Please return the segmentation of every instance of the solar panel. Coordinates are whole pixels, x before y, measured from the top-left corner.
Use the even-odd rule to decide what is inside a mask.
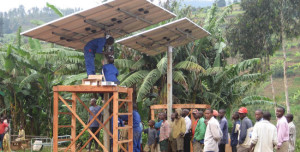
[[[182,19],[177,20],[161,26],[152,29],[147,31],[142,32],[126,38],[117,41],[117,43],[119,43],[128,47],[153,56],[161,53],[167,51],[167,46],[177,47],[178,46],[184,45],[191,42],[209,35],[210,33],[190,20],[186,18],[182,18]]]
[[[22,33],[20,34],[30,37],[41,40],[76,49],[80,49],[82,50],[86,43],[96,38],[103,37],[107,31],[115,38],[123,37],[128,34],[168,19],[175,17],[176,15],[161,7],[156,5],[149,1],[145,0],[113,0],[102,4],[93,8],[74,13],[65,17],[58,19]]]

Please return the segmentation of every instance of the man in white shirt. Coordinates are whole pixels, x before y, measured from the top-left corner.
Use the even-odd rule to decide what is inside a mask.
[[[274,125],[269,122],[271,118],[271,116],[270,112],[264,112],[263,116],[263,120],[262,120],[258,123],[255,124],[252,134],[251,142],[251,146],[250,149],[254,148],[254,152],[273,152],[273,148],[277,145],[277,129]]]
[[[184,152],[190,152],[190,148],[191,132],[191,124],[192,124],[191,120],[188,116],[189,114],[189,110],[185,109],[184,108],[182,115],[182,117],[184,117],[186,125],[186,131],[184,137]]]
[[[213,116],[213,110],[211,109],[206,109],[205,112],[205,116],[207,121],[208,119],[207,126],[204,139],[204,152],[217,152],[219,151],[218,144],[221,139],[223,135],[222,136],[222,131],[221,131],[219,122]]]
[[[294,152],[295,150],[296,134],[296,128],[293,122],[293,115],[291,114],[287,114],[286,117],[288,122],[289,130],[289,147],[288,152]]]

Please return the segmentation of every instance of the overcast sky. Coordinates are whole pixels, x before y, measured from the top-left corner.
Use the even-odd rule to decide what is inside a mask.
[[[20,6],[18,5],[23,5],[25,8],[27,10],[33,7],[37,7],[42,8],[46,6],[46,2],[47,2],[59,8],[80,8],[78,7],[85,9],[93,7],[98,5],[101,4],[102,0],[0,0],[1,3],[0,8],[0,12],[3,12],[11,10],[9,9],[17,8]],[[155,0],[156,5],[157,4],[159,0]]]
[[[33,7],[37,7],[42,8],[46,6],[46,2],[47,2],[59,8],[79,8],[85,9],[97,6],[97,5],[101,4],[102,0],[0,0],[1,5],[0,6],[0,12],[3,12],[11,10],[9,9],[18,8],[20,4],[21,6],[22,4],[25,8],[25,10],[27,10]],[[202,2],[213,1],[215,0],[185,0],[183,1],[189,2],[193,1],[194,2],[198,2],[196,1]],[[159,1],[167,1],[165,0],[154,0],[154,3],[158,4]]]

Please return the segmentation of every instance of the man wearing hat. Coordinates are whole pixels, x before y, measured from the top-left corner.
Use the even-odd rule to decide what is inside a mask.
[[[213,114],[214,118],[217,118],[219,114],[217,110],[213,110]]]
[[[248,129],[253,127],[251,126],[253,126],[251,120],[246,116],[248,112],[246,107],[241,107],[238,112],[239,114],[240,120],[241,118],[240,132],[238,144],[239,144],[237,148],[237,151],[240,152],[250,152],[250,141],[249,144],[248,143],[248,139],[246,142],[247,133]]]
[[[98,53],[108,55],[112,55],[113,53],[113,49],[111,48],[112,51],[109,51],[103,52],[104,47],[105,48],[110,48],[110,47],[114,42],[114,38],[108,35],[108,36],[95,39],[90,41],[85,45],[84,50],[84,54],[86,69],[88,77],[90,75],[95,75],[95,63],[94,65],[95,54]]]

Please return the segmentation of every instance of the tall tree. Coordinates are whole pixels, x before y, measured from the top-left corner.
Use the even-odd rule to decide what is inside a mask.
[[[300,4],[300,0],[242,0],[241,7],[246,12],[236,18],[238,19],[232,21],[227,31],[227,39],[232,49],[236,52],[240,52],[245,59],[256,57],[263,59],[265,67],[262,67],[261,71],[266,71],[266,69],[269,69],[269,57],[281,46],[284,53],[284,61],[286,57],[285,54],[286,48],[285,44],[285,40],[299,35],[300,23],[300,10],[299,12]],[[289,111],[288,90],[286,82],[286,76],[284,76],[285,81],[286,105]]]
[[[280,19],[280,32],[281,42],[283,53],[283,57],[284,63],[283,67],[284,71],[284,81],[285,97],[287,109],[287,112],[290,113],[290,107],[288,91],[288,86],[286,73],[287,67],[286,61],[287,63],[286,51],[287,47],[286,46],[286,39],[295,37],[295,36],[299,35],[300,31],[300,21],[299,23],[300,18],[300,14],[299,7],[300,9],[300,4],[299,0],[281,0],[279,1]]]

